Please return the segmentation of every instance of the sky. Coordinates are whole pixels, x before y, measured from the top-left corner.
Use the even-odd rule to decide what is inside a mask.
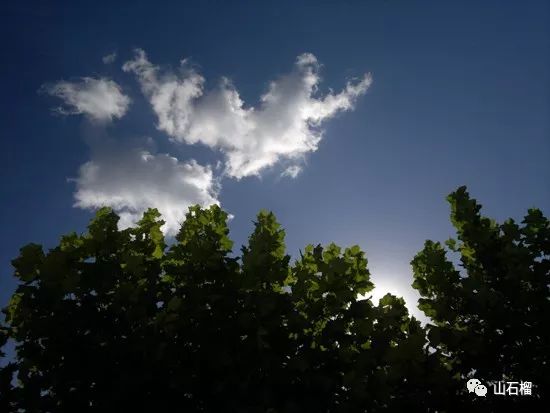
[[[529,207],[540,207],[547,216],[550,212],[550,5],[549,1],[458,1],[338,0],[262,2],[258,1],[207,1],[165,2],[10,2],[0,6],[1,87],[0,158],[0,305],[5,306],[16,285],[10,262],[29,241],[53,248],[61,235],[72,231],[83,232],[95,209],[107,204],[121,214],[121,226],[131,225],[149,205],[164,213],[166,236],[173,235],[190,204],[219,204],[233,217],[229,223],[236,251],[245,243],[259,209],[272,210],[286,229],[288,252],[294,257],[308,244],[360,245],[366,253],[378,297],[387,291],[403,296],[416,316],[410,261],[428,239],[443,241],[454,235],[445,196],[463,184],[483,206],[483,213],[500,221],[510,217],[520,220]]]

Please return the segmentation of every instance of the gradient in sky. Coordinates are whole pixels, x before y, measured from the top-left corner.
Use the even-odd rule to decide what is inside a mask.
[[[409,263],[426,239],[444,240],[453,235],[445,196],[462,184],[484,205],[484,213],[499,220],[509,217],[520,219],[529,207],[538,206],[548,215],[550,204],[550,9],[549,1],[323,1],[85,2],[15,1],[0,6],[1,81],[2,93],[0,210],[0,304],[5,305],[15,286],[10,263],[22,245],[33,241],[52,248],[63,233],[84,230],[94,208],[107,203],[121,213],[124,225],[130,224],[146,205],[160,208],[167,216],[167,234],[173,233],[189,204],[218,202],[234,217],[230,224],[237,251],[252,229],[254,216],[262,207],[273,211],[287,230],[287,248],[294,257],[307,243],[359,244],[366,252],[378,295],[388,290],[404,296],[411,308],[415,300]]]

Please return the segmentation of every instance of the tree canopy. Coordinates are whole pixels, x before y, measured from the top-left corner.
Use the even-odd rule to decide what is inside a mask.
[[[225,212],[216,205],[209,208],[191,207],[174,242],[167,246],[161,230],[163,222],[157,210],[149,209],[134,227],[118,230],[118,216],[107,207],[98,211],[84,234],[71,233],[62,237],[58,245],[47,252],[38,244],[27,244],[12,262],[19,285],[4,311],[5,321],[0,327],[0,349],[9,339],[15,343],[16,353],[0,371],[0,411],[56,413],[125,411],[246,412],[339,412],[495,410],[504,402],[543,405],[550,383],[550,334],[547,327],[550,320],[550,225],[539,209],[530,209],[520,225],[509,219],[501,224],[480,215],[480,206],[462,187],[448,196],[457,237],[444,243],[428,241],[412,261],[415,288],[420,292],[419,307],[431,321],[424,326],[408,312],[403,299],[387,293],[375,306],[368,294],[373,288],[365,254],[358,246],[342,248],[334,244],[305,247],[293,263],[286,252],[284,231],[272,212],[260,211],[253,231],[239,256],[234,255]],[[487,380],[531,380],[535,386],[531,397],[474,397],[464,385],[471,376]]]

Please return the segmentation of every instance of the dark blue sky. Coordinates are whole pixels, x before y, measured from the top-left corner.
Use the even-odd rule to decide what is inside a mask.
[[[509,217],[521,218],[529,207],[538,206],[548,215],[550,208],[550,12],[549,1],[326,1],[258,1],[150,2],[14,2],[0,6],[1,81],[1,178],[0,304],[5,304],[14,287],[10,262],[26,242],[37,242],[51,248],[61,234],[74,230],[83,232],[92,212],[73,207],[75,183],[66,178],[77,177],[79,166],[90,159],[89,140],[95,129],[81,116],[52,116],[51,108],[60,102],[38,90],[46,83],[83,77],[105,77],[116,81],[133,102],[125,116],[108,127],[106,133],[117,138],[152,137],[158,150],[206,165],[222,158],[204,145],[174,145],[156,125],[158,121],[134,76],[121,70],[122,64],[132,58],[134,47],[144,48],[153,64],[177,66],[182,58],[190,57],[206,80],[205,90],[214,89],[222,75],[230,78],[247,106],[256,106],[271,81],[290,71],[298,54],[312,52],[322,65],[319,92],[340,91],[348,79],[370,72],[374,81],[365,95],[358,98],[353,111],[342,112],[323,123],[323,137],[316,151],[306,154],[302,172],[295,179],[281,178],[279,164],[262,171],[261,176],[222,180],[218,198],[224,208],[235,216],[230,225],[238,249],[252,228],[252,219],[261,207],[273,210],[287,230],[287,244],[292,255],[308,243],[360,244],[366,251],[375,283],[411,298],[409,262],[427,239],[445,240],[452,235],[445,195],[464,183],[484,206],[484,213],[499,220]],[[102,57],[116,50],[118,59],[111,65],[102,64]]]

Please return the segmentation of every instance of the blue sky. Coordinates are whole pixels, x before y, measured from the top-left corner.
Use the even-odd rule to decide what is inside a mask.
[[[172,213],[187,202],[219,203],[234,216],[230,225],[237,249],[247,239],[255,214],[262,208],[273,210],[287,230],[287,247],[294,256],[305,244],[335,242],[343,246],[358,244],[366,251],[375,283],[412,301],[410,261],[426,239],[446,240],[452,233],[445,196],[462,184],[484,205],[484,213],[497,219],[521,218],[528,207],[538,206],[548,215],[550,206],[550,7],[548,1],[323,1],[253,1],[155,2],[18,2],[1,6],[0,21],[2,88],[0,212],[0,304],[5,304],[15,285],[10,264],[21,246],[31,241],[53,247],[61,234],[74,230],[83,232],[95,205],[107,202],[124,212],[129,223],[147,200],[155,199]]]

